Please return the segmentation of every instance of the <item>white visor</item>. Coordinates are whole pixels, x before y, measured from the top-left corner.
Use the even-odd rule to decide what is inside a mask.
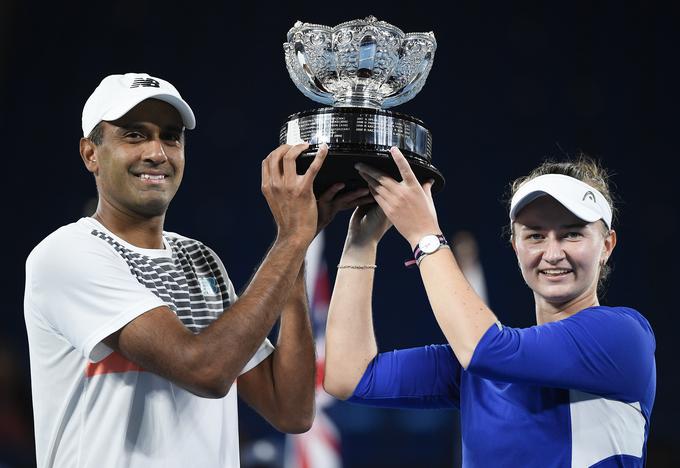
[[[611,229],[612,217],[612,211],[608,202],[600,192],[591,186],[579,180],[569,176],[558,174],[546,174],[532,179],[523,183],[512,198],[510,210],[510,220],[514,222],[519,212],[528,204],[540,197],[547,195],[551,196],[577,217],[587,222],[592,222],[602,219],[610,230]]]
[[[129,73],[122,75],[110,75],[105,77],[86,102],[82,114],[82,123],[83,135],[87,137],[97,124],[102,121],[112,121],[121,117],[142,101],[152,98],[164,101],[175,107],[180,114],[186,129],[193,129],[196,123],[196,119],[189,105],[184,101],[175,87],[165,80],[142,73]]]

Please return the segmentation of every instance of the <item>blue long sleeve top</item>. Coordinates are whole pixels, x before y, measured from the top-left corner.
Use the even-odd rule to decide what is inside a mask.
[[[641,314],[631,308],[598,306],[587,308],[564,320],[521,329],[495,324],[486,331],[477,346],[467,369],[461,367],[449,345],[433,345],[378,354],[368,367],[349,401],[376,406],[419,408],[455,408],[460,409],[464,468],[489,467],[644,467],[651,414],[656,389],[655,339],[650,325]]]

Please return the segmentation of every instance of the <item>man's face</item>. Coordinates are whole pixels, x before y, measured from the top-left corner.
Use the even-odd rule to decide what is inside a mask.
[[[168,103],[153,99],[147,99],[136,106],[117,121],[103,122],[103,137],[101,145],[95,148],[94,157],[96,164],[93,171],[95,175],[100,196],[100,209],[112,209],[121,213],[137,217],[151,217],[164,215],[181,182],[184,166],[184,137],[183,122],[177,110]]]

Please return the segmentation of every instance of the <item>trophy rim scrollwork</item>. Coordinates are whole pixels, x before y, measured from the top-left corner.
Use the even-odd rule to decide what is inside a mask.
[[[401,104],[413,98],[423,87],[431,69],[437,45],[433,32],[421,32],[405,33],[399,28],[373,16],[344,22],[333,27],[312,23],[297,21],[287,34],[288,41],[283,44],[288,71],[295,85],[304,95],[321,104],[337,107],[359,107],[385,109]]]

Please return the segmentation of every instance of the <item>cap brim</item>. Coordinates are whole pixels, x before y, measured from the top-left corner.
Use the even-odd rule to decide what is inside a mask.
[[[534,190],[524,195],[515,204],[510,214],[511,219],[515,219],[522,209],[535,200],[543,196],[551,196],[573,214],[583,221],[592,222],[599,220],[603,217],[599,212],[589,209],[581,204],[575,203],[573,197],[563,193],[553,188],[549,190]]]
[[[511,221],[515,221],[521,210],[538,198],[546,195],[552,197],[578,218],[587,222],[592,222],[602,219],[609,228],[611,226],[612,212],[608,202],[600,192],[584,182],[569,176],[558,174],[545,174],[525,182],[517,191],[511,200],[510,217]]]
[[[122,117],[138,104],[147,99],[157,99],[166,102],[174,107],[179,112],[186,130],[195,128],[196,120],[193,111],[184,100],[166,92],[154,92],[151,90],[147,93],[141,93],[119,103],[110,109],[102,116],[101,120],[108,121],[116,120]]]

